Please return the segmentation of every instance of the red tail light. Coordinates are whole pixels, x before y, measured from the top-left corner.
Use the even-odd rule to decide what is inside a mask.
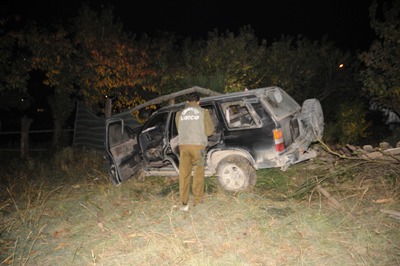
[[[279,152],[281,152],[285,150],[284,142],[283,138],[283,134],[281,130],[279,129],[274,129],[273,132],[274,139],[276,151]]]

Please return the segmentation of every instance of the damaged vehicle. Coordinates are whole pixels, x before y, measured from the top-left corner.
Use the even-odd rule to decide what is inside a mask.
[[[317,99],[307,99],[301,106],[280,87],[267,87],[246,91],[210,96],[201,99],[200,105],[208,110],[214,122],[216,132],[208,139],[206,162],[206,177],[216,176],[219,183],[225,190],[237,192],[256,185],[256,170],[275,167],[286,170],[290,165],[304,161],[317,156],[317,152],[310,147],[312,143],[322,138],[324,125],[323,112],[320,103]],[[174,121],[177,112],[183,108],[186,103],[180,103],[163,107],[154,112],[146,122],[138,128],[130,128],[123,119],[110,117],[106,122],[106,137],[105,141],[106,157],[112,182],[117,185],[137,175],[152,176],[177,176],[179,171],[179,152],[177,128]]]

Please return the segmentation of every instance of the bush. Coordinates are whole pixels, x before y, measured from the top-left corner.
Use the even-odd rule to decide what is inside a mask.
[[[366,121],[366,110],[364,104],[357,102],[351,103],[345,103],[339,106],[339,107],[336,119],[337,123],[336,131],[338,135],[338,140],[340,144],[345,144],[350,143],[355,144],[359,143],[363,139],[365,139],[368,135],[367,131],[371,124],[371,123]]]

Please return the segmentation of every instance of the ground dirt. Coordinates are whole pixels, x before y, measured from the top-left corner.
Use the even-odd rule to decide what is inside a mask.
[[[108,176],[102,154],[86,151],[76,151],[69,149],[59,153],[54,159],[34,158],[24,162],[11,159],[3,161],[1,168],[0,234],[0,265],[400,265],[400,166],[398,162],[386,162],[340,159],[327,162],[318,158],[291,166],[286,172],[276,168],[257,171],[258,181],[253,189],[237,193],[229,193],[219,188],[214,177],[206,180],[206,196],[202,204],[195,206],[191,205],[188,212],[179,211],[178,187],[176,178],[148,177],[143,180],[131,179],[117,187],[113,186]]]

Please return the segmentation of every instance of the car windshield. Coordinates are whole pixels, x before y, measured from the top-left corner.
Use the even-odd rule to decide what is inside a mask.
[[[264,99],[270,112],[278,121],[286,117],[295,113],[299,110],[301,109],[301,108],[297,102],[291,97],[283,91],[277,88],[275,88],[275,89],[267,91],[265,95]]]

